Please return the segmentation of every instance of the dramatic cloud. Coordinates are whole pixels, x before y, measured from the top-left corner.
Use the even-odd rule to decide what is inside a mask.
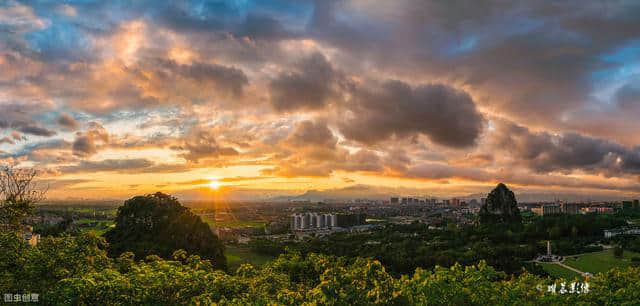
[[[298,123],[294,132],[287,141],[289,143],[294,147],[317,146],[325,148],[334,149],[336,144],[337,140],[329,128],[327,127],[326,122],[320,121],[316,122],[310,121],[303,121]]]
[[[180,156],[189,161],[197,163],[202,159],[213,158],[217,158],[221,156],[237,155],[238,151],[231,147],[220,146],[216,139],[216,135],[210,131],[204,130],[196,130],[189,133],[185,142],[181,145],[172,147],[173,150],[182,151]]]
[[[400,81],[386,81],[378,87],[366,88],[358,91],[350,108],[351,114],[341,123],[340,130],[347,138],[366,143],[374,143],[393,137],[407,137],[419,134],[427,135],[434,143],[456,148],[462,148],[474,145],[483,128],[484,118],[478,111],[472,99],[467,93],[442,84],[427,84],[414,87]]]
[[[238,98],[243,92],[243,87],[248,84],[248,79],[242,70],[236,68],[213,64],[202,63],[198,62],[187,65],[179,64],[174,61],[159,59],[154,59],[144,63],[141,67],[144,71],[151,71],[158,82],[170,86],[175,86],[183,80],[188,80],[195,81],[201,89],[213,88],[215,90],[221,91],[226,94],[231,94]]]
[[[150,167],[154,165],[154,163],[145,159],[105,159],[107,160],[95,161],[80,161],[77,165],[67,166],[62,166],[58,168],[59,171],[65,173],[88,172],[136,172],[142,169]]]
[[[334,92],[334,84],[337,76],[331,65],[321,53],[315,53],[296,64],[298,70],[291,72],[284,72],[270,82],[271,103],[277,111],[291,111],[303,109],[318,109],[323,107]]]
[[[49,130],[45,128],[34,125],[27,124],[22,126],[16,126],[17,130],[25,134],[40,136],[46,137],[50,137],[55,135],[58,134],[54,131]]]
[[[10,129],[31,135],[45,137],[50,137],[57,134],[55,131],[48,129],[37,122],[32,118],[38,113],[37,106],[31,104],[27,105],[11,104],[0,104],[0,109],[3,109],[0,113],[0,129]]]
[[[573,133],[567,133],[560,135],[554,135],[544,132],[535,133],[524,127],[508,123],[502,125],[495,135],[497,146],[505,150],[510,154],[516,157],[518,162],[525,162],[528,167],[538,172],[543,172],[581,170],[612,175],[618,173],[628,173],[635,174],[640,173],[638,167],[638,149],[632,150],[620,145],[606,140],[589,137]]]
[[[105,128],[101,125],[92,121],[89,128],[85,133],[79,132],[76,133],[76,137],[74,141],[72,146],[73,154],[81,157],[85,157],[90,156],[97,153],[97,144],[106,144],[109,140],[109,135]]]
[[[57,121],[60,126],[70,129],[75,129],[78,127],[78,123],[77,122],[74,118],[67,114],[62,114],[58,119]]]
[[[626,84],[617,90],[615,97],[616,102],[618,107],[625,111],[629,111],[634,112],[640,111],[640,82],[636,83]]]
[[[432,1],[410,0],[386,1],[139,1],[125,5],[116,1],[8,1],[0,5],[0,162],[47,169],[47,179],[61,182],[56,188],[70,187],[81,196],[128,196],[132,193],[152,192],[158,186],[181,189],[181,182],[216,178],[233,189],[256,195],[257,190],[297,192],[304,188],[339,190],[348,185],[373,187],[348,189],[350,193],[376,193],[375,188],[393,188],[405,184],[444,195],[482,192],[499,179],[526,189],[636,195],[640,170],[640,122],[636,118],[640,108],[640,4],[632,1],[613,2],[483,1]],[[78,173],[95,173],[90,184],[69,185]]]

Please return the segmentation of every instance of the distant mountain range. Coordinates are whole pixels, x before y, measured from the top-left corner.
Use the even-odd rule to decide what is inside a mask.
[[[428,197],[442,199],[449,199],[454,197],[444,197],[421,195],[420,191],[410,189],[380,190],[378,187],[365,185],[355,185],[346,188],[325,190],[321,191],[315,190],[309,190],[300,195],[278,196],[269,198],[265,201],[283,202],[288,201],[302,201],[306,200],[314,202],[329,200],[334,200],[338,201],[343,200],[366,199],[375,200],[387,200],[393,196],[411,196],[424,198]],[[574,202],[605,201],[616,201],[633,199],[630,197],[602,194],[557,193],[549,192],[550,193],[541,192],[519,192],[515,191],[516,198],[519,203],[542,202],[554,202],[557,200]],[[455,197],[462,200],[479,199],[486,197],[487,193],[476,193],[467,195]]]

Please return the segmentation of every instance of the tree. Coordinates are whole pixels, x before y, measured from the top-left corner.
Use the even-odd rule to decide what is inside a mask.
[[[479,213],[480,223],[484,224],[499,223],[521,222],[520,212],[517,206],[517,202],[514,194],[504,183],[499,183],[489,194],[486,199],[486,200]]]
[[[36,183],[35,179],[38,174],[37,170],[29,168],[17,168],[6,166],[0,169],[0,223],[8,225],[12,229],[17,229],[25,218],[33,213],[36,203],[44,199],[48,188],[40,186]]]
[[[622,258],[624,253],[624,249],[620,246],[615,246],[613,250],[614,257],[618,258]]]
[[[161,193],[156,193],[151,195],[137,196],[125,201],[124,205],[119,208],[116,220],[116,226],[104,235],[109,244],[109,256],[118,256],[124,252],[129,251],[135,254],[135,259],[142,259],[149,255],[156,255],[166,258],[170,258],[174,251],[181,249],[185,250],[190,254],[198,255],[205,259],[211,259],[216,268],[226,269],[226,260],[223,253],[225,248],[216,235],[212,233],[209,226],[187,208],[181,205],[174,197]]]

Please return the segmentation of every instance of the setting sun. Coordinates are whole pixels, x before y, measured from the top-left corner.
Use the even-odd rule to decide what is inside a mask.
[[[213,180],[209,183],[209,187],[214,190],[220,189],[218,188],[221,186],[220,182],[216,181],[217,180]]]

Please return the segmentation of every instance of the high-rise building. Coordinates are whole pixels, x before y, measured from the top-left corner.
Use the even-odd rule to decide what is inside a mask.
[[[330,227],[334,226],[332,222],[332,218],[330,214],[325,214],[324,217],[325,221],[325,225],[326,227]]]
[[[316,223],[317,227],[322,228],[326,227],[325,226],[325,220],[324,215],[316,215],[317,222]]]
[[[334,214],[303,213],[302,213],[298,213],[291,216],[291,230],[311,229],[328,228],[337,226],[337,216]]]
[[[536,208],[532,208],[531,211],[541,216],[556,214],[558,214],[562,213],[562,209],[561,205],[557,204],[547,204]]]
[[[578,203],[562,203],[561,205],[562,211],[562,213],[569,214],[579,214],[580,212],[580,208]]]
[[[317,220],[318,222],[318,215],[314,213],[313,213],[309,215],[310,219],[310,228],[314,228],[318,227]]]
[[[399,202],[399,198],[397,197],[391,197],[390,199],[390,203],[393,204],[398,204]]]

